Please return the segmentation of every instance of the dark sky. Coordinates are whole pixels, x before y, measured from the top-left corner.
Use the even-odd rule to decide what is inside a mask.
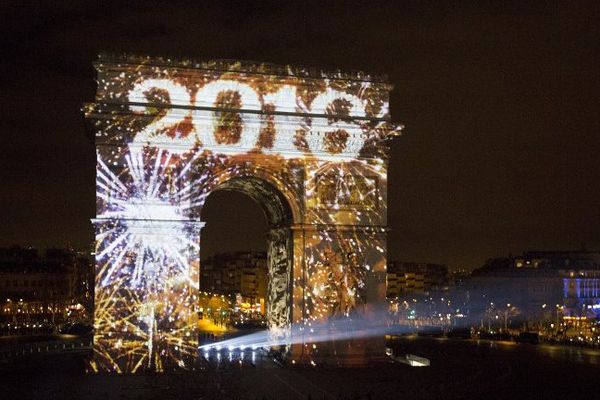
[[[99,51],[212,58],[242,59],[387,73],[395,88],[390,101],[393,120],[406,125],[405,135],[394,143],[389,174],[389,254],[394,259],[449,263],[453,267],[478,267],[488,257],[517,253],[525,249],[577,249],[584,243],[591,249],[600,249],[600,139],[599,108],[600,2],[473,2],[386,1],[342,2],[234,2],[221,0],[208,2],[67,2],[78,6],[59,6],[64,2],[2,2],[0,9],[0,245],[29,244],[39,247],[73,245],[80,248],[94,240],[89,220],[95,213],[95,155],[93,145],[85,135],[81,104],[93,100],[95,87],[92,63]],[[250,216],[229,216],[231,226],[261,226],[255,209]],[[244,198],[221,196],[230,211],[245,209]],[[247,240],[251,248],[260,247],[260,238],[249,228],[236,241]],[[207,218],[220,219],[214,201]]]

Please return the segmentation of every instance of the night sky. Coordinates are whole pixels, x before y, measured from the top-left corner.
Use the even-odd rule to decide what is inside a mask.
[[[455,2],[441,6],[436,2],[415,1],[313,2],[234,2],[230,1],[158,2],[76,2],[70,8],[53,1],[15,7],[0,5],[0,245],[66,246],[86,247],[94,240],[90,219],[95,215],[95,150],[85,131],[81,104],[93,101],[95,90],[93,62],[100,51],[190,57],[200,59],[228,58],[386,73],[395,86],[390,103],[393,120],[406,126],[404,136],[394,141],[389,176],[389,255],[396,260],[438,262],[470,269],[481,265],[486,258],[535,249],[600,249],[600,147],[599,130],[600,2],[522,2]],[[211,250],[264,248],[260,210],[241,195],[212,194],[203,216],[209,223],[204,234]],[[217,244],[228,239],[229,247]]]

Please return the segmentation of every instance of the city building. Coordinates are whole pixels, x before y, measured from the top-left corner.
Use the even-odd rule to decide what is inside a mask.
[[[534,322],[562,318],[566,320],[577,318],[596,319],[600,317],[600,252],[576,251],[526,251],[521,256],[489,259],[484,266],[475,270],[465,284],[470,294],[471,310],[481,315],[493,308],[500,309],[517,307],[519,316],[515,320]]]
[[[476,327],[487,334],[527,331],[539,332],[558,341],[573,341],[582,342],[600,340],[596,332],[600,326],[600,252],[578,251],[526,251],[522,255],[489,259],[483,266],[468,274],[463,271],[456,271],[450,274],[445,266],[434,264],[412,263],[389,263],[387,274],[387,295],[390,300],[392,320],[400,324],[431,327],[437,324],[467,327]]]
[[[589,269],[581,270],[573,269],[575,270],[560,270],[563,283],[564,310],[563,315],[571,317],[580,317],[600,319],[600,269],[593,270]]]
[[[266,253],[262,252],[236,252],[217,254],[204,260],[201,265],[200,280],[200,290],[204,292],[231,295],[235,295],[240,294],[244,303],[255,304],[261,304],[261,310],[263,314],[267,290],[267,260]]]
[[[5,334],[38,333],[55,331],[61,324],[70,321],[90,321],[93,304],[93,268],[90,260],[70,250],[62,249],[48,249],[41,257],[36,249],[16,247],[0,249],[0,301],[2,305],[0,309],[0,328]]]
[[[423,295],[435,291],[439,291],[447,288],[450,282],[448,269],[446,265],[427,263],[403,262],[389,262],[387,269],[387,298],[394,298],[414,294]]]

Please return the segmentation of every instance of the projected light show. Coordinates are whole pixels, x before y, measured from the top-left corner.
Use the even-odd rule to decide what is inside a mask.
[[[202,208],[209,194],[219,190],[240,191],[262,206],[270,228],[267,240],[268,285],[266,310],[270,336],[289,359],[308,362],[328,354],[322,330],[333,329],[328,320],[377,317],[376,309],[385,299],[387,200],[387,174],[389,139],[398,135],[401,129],[390,122],[388,97],[391,86],[384,77],[360,73],[327,72],[291,66],[224,61],[197,62],[190,60],[102,55],[96,64],[98,87],[95,102],[85,106],[86,117],[95,134],[97,157],[96,184],[97,211],[94,223],[96,235],[95,326],[93,370],[129,373],[150,369],[158,371],[191,367],[198,353],[197,321],[202,245]],[[357,341],[352,350],[366,355],[371,349]],[[338,332],[330,337],[347,337]]]

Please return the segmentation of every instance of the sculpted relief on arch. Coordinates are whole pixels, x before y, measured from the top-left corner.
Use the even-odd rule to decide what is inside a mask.
[[[86,117],[95,135],[97,158],[97,213],[93,221],[96,233],[96,287],[94,355],[92,370],[127,372],[189,367],[195,360],[198,344],[196,332],[201,243],[201,210],[207,195],[226,184],[230,190],[253,191],[265,208],[273,205],[253,182],[263,182],[276,190],[289,213],[285,218],[272,209],[269,266],[275,278],[268,284],[272,329],[294,324],[308,324],[337,315],[346,315],[382,298],[381,277],[385,270],[388,138],[400,132],[389,120],[388,93],[391,88],[382,78],[361,74],[326,73],[294,67],[214,61],[208,62],[154,58],[101,56],[97,63],[98,87],[95,102],[85,106]]]

